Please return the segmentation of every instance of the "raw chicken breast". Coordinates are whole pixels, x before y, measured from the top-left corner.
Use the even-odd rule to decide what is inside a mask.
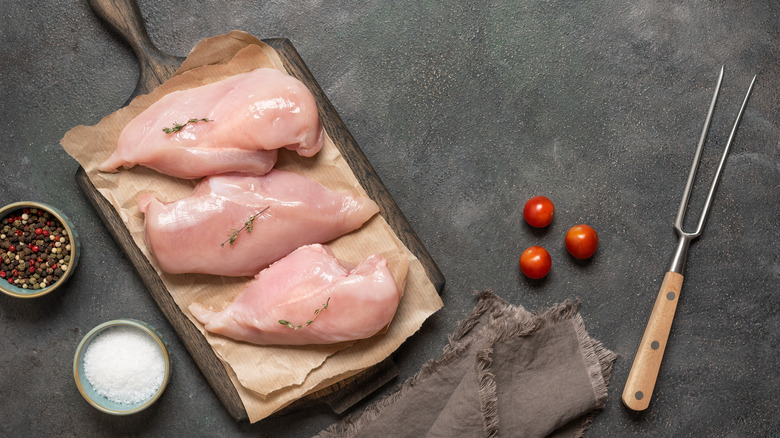
[[[142,165],[174,177],[194,179],[205,176],[233,172],[261,175],[269,171],[277,161],[277,148],[287,148],[307,157],[315,155],[322,147],[324,136],[313,95],[301,81],[276,69],[261,68],[213,83],[190,89],[172,92],[164,96],[129,122],[120,135],[116,149],[110,157],[99,166],[99,170],[107,172],[115,171],[122,166]],[[164,128],[173,128],[176,123],[184,125],[178,132],[165,133]]]
[[[212,311],[197,303],[190,305],[189,309],[193,316],[204,325],[207,331],[241,341],[264,345],[292,345],[325,344],[368,338],[387,326],[394,316],[401,297],[383,256],[372,255],[350,271],[340,264],[328,247],[321,245],[310,245],[301,247],[261,272],[250,282],[228,307],[221,311]]]
[[[190,196],[167,204],[158,201],[154,194],[144,194],[139,199],[139,208],[145,215],[146,243],[162,270],[169,273],[201,273],[230,276],[254,276],[263,268],[303,245],[327,242],[360,227],[379,210],[377,204],[369,198],[331,191],[316,181],[292,172],[275,169],[262,176],[223,175],[204,178],[195,188]]]

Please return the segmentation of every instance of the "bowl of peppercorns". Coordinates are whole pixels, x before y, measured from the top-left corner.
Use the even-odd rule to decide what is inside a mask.
[[[0,209],[0,291],[8,295],[19,298],[34,298],[50,293],[63,284],[73,273],[78,263],[80,244],[75,228],[70,220],[59,210],[49,205],[30,201],[11,203]]]

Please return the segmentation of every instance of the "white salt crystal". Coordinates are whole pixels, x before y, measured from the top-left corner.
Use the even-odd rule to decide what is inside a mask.
[[[157,343],[139,329],[131,327],[112,327],[99,334],[89,345],[84,356],[84,371],[87,379],[97,393],[117,403],[132,404],[141,402],[152,396],[162,384],[165,371],[164,357]]]

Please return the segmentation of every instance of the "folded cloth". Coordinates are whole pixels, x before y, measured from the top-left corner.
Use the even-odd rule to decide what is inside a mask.
[[[427,362],[418,374],[407,380],[400,389],[365,409],[346,418],[318,434],[316,438],[399,437],[579,437],[583,435],[596,411],[604,407],[607,396],[607,385],[616,355],[588,335],[581,316],[578,312],[579,302],[567,301],[540,313],[532,313],[519,306],[509,304],[491,292],[478,292],[479,302],[468,318],[460,323],[440,357]]]

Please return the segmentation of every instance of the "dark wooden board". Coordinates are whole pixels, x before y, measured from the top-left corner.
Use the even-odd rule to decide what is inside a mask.
[[[231,416],[240,422],[249,418],[237,391],[222,364],[205,338],[180,309],[152,266],[132,239],[129,232],[113,207],[94,187],[83,168],[79,168],[76,174],[77,182],[96,210],[110,233],[129,259],[152,296],[201,371]],[[288,72],[306,84],[315,96],[323,125],[364,189],[380,205],[380,212],[399,238],[421,262],[429,279],[440,294],[445,281],[441,272],[384,185],[300,56],[288,39],[262,40],[276,50]],[[172,76],[182,59],[163,54],[153,47],[143,26],[137,6],[133,1],[118,1],[90,0],[90,4],[99,16],[105,21],[129,43],[138,57],[141,65],[141,74],[133,96],[149,92]],[[397,376],[398,371],[391,357],[357,375],[300,399],[286,408],[285,412],[323,403],[338,415]]]

